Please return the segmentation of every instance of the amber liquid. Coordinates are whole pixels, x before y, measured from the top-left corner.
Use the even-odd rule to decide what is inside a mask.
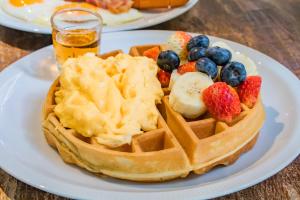
[[[74,58],[89,52],[94,53],[98,53],[100,49],[100,40],[98,32],[93,30],[75,30],[64,32],[60,32],[56,30],[53,30],[52,36],[57,62],[60,68],[62,66],[65,61],[69,58]]]

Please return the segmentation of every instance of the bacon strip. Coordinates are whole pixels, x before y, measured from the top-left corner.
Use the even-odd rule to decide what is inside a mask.
[[[128,12],[131,8],[133,4],[133,1],[131,0],[67,0],[65,1],[78,2],[84,2],[89,3],[102,8],[107,9],[113,13],[117,14],[119,13]]]

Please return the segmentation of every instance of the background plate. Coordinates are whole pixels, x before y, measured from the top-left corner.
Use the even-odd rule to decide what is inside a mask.
[[[46,142],[41,129],[41,108],[49,87],[57,74],[54,62],[52,46],[46,47],[27,56],[8,67],[0,74],[0,166],[4,170],[21,181],[46,191],[67,197],[83,199],[126,199],[136,200],[145,199],[167,200],[188,199],[207,199],[237,191],[255,184],[273,175],[287,165],[299,154],[300,128],[299,122],[300,104],[300,96],[294,92],[300,90],[300,82],[292,73],[279,63],[267,56],[254,50],[236,43],[210,36],[211,41],[225,41],[234,49],[248,55],[257,63],[260,74],[263,78],[262,97],[267,114],[267,118],[256,145],[252,150],[241,156],[239,160],[231,166],[218,168],[202,176],[191,175],[186,178],[164,183],[147,184],[124,181],[106,177],[100,178],[76,167],[64,163],[59,156]],[[127,53],[130,46],[153,43],[163,43],[172,32],[164,31],[134,31],[104,34],[102,42],[103,52],[121,48]]]
[[[143,18],[135,21],[129,22],[125,24],[113,26],[105,26],[102,32],[110,32],[126,30],[139,29],[159,24],[165,22],[178,16],[191,9],[199,0],[190,0],[186,5],[181,7],[163,11],[141,11]],[[19,30],[23,31],[39,33],[44,34],[51,34],[51,27],[40,26],[17,18],[6,13],[0,6],[0,25]],[[0,4],[2,4],[4,0],[0,0]]]

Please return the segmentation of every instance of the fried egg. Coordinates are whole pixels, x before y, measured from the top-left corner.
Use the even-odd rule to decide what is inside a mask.
[[[44,25],[50,26],[50,19],[56,7],[61,6],[66,3],[63,2],[65,1],[57,0],[3,0],[2,6],[4,11],[8,13],[8,14],[18,18],[35,24]]]
[[[138,10],[134,9],[130,9],[128,12],[119,14],[114,14],[104,9],[99,8],[87,3],[78,3],[66,2],[62,0],[2,0],[2,9],[10,15],[29,22],[40,25],[46,26],[50,26],[50,19],[53,13],[58,10],[66,8],[81,8],[90,9],[99,13],[102,17],[104,25],[114,25],[121,24],[136,20],[142,17],[142,14]]]

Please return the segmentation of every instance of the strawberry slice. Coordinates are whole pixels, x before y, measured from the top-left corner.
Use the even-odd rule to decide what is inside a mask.
[[[239,86],[238,86],[237,90],[241,101],[243,103],[250,108],[252,108],[255,104],[257,101],[259,95],[262,82],[262,80],[260,76],[248,76],[244,82]]]
[[[189,34],[185,32],[181,31],[177,31],[171,35],[168,39],[167,42],[167,46],[168,44],[169,49],[174,51],[177,53],[181,60],[186,60],[187,58],[188,51],[187,50],[187,45],[190,40],[191,40],[192,36]]]
[[[160,52],[160,50],[158,46],[155,47],[151,48],[143,52],[143,56],[147,56],[146,57],[154,59],[156,62]]]
[[[171,74],[170,73],[163,70],[159,70],[158,74],[157,75],[158,79],[160,82],[162,87],[165,88],[163,87],[167,87],[169,86]]]
[[[212,85],[204,90],[202,98],[209,112],[215,119],[229,123],[233,120],[234,117],[238,116],[241,112],[241,105],[238,94],[237,93],[232,87],[223,82],[217,82]]]
[[[178,67],[177,72],[182,75],[183,74],[187,72],[194,72],[198,71],[196,69],[196,62],[189,62],[187,63],[182,65]]]

